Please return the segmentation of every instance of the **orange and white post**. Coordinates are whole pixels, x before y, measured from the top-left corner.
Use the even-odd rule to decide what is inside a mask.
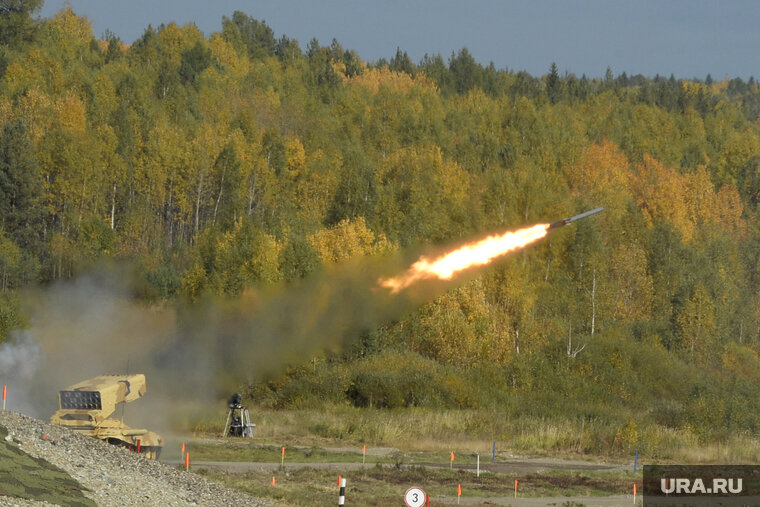
[[[281,468],[284,468],[284,462],[285,452],[285,448],[283,445],[281,453]]]
[[[462,493],[461,484],[462,483],[458,484],[457,493],[457,504],[460,504],[460,500]]]
[[[633,483],[633,502],[635,506],[636,502],[637,487],[636,483]]]
[[[363,444],[362,458],[362,462],[363,466],[365,464],[366,452],[366,444]]]
[[[451,451],[450,456],[450,470],[454,471],[453,470],[453,464],[455,459],[455,455],[454,451]]]
[[[270,484],[273,486],[276,486],[276,482],[275,475],[273,475],[272,479]]]
[[[189,457],[189,452],[186,452],[185,455],[185,463],[186,471],[189,471],[190,458]]]
[[[518,482],[518,481],[516,478],[514,481],[514,497],[517,498]]]
[[[7,389],[7,385],[4,385],[3,388],[3,394],[2,398],[3,402],[3,410],[7,409],[6,408],[6,403]]]

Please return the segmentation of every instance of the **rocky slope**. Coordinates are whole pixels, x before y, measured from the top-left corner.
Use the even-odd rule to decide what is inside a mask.
[[[100,506],[183,506],[194,505],[226,507],[230,505],[243,506],[264,506],[270,504],[212,482],[194,473],[189,473],[61,427],[55,426],[10,411],[0,411],[0,425],[7,431],[6,444],[14,446],[35,458],[41,458],[66,472],[85,489],[84,495]],[[50,505],[40,501],[28,501],[13,497],[0,496],[0,505]]]

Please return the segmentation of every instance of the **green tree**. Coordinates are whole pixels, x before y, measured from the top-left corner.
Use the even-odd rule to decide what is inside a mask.
[[[466,93],[475,87],[481,85],[482,68],[476,61],[466,46],[454,55],[453,51],[449,61],[449,70],[451,74],[453,86],[457,93],[462,94]]]
[[[179,75],[183,83],[192,85],[198,88],[198,77],[212,62],[212,57],[211,50],[203,43],[198,41],[192,48],[182,53],[181,64],[179,68]]]
[[[400,72],[404,72],[411,75],[414,75],[416,70],[414,64],[411,59],[408,55],[406,51],[402,52],[400,48],[397,48],[397,51],[394,57],[390,60],[389,64],[389,68],[394,71]]]
[[[38,28],[38,21],[31,16],[42,7],[44,0],[0,0],[0,46],[16,46],[23,42],[31,40],[35,32]]]
[[[218,223],[221,230],[229,230],[234,224],[244,213],[244,198],[241,193],[243,176],[241,170],[241,163],[237,155],[235,144],[231,140],[221,151],[214,164],[214,188],[217,192],[215,199],[212,224]]]
[[[23,248],[27,248],[37,251],[44,226],[44,217],[40,199],[42,192],[42,179],[32,145],[23,122],[19,121],[12,124],[6,124],[0,134],[0,228],[5,229],[15,243]]]
[[[274,55],[277,45],[272,29],[263,21],[259,21],[240,11],[235,11],[231,19],[223,16],[222,25],[222,34],[225,40],[233,44],[239,52],[246,52],[250,58],[258,59]],[[280,55],[289,54],[294,54],[286,51],[281,51]],[[283,50],[283,46],[279,46]]]
[[[0,228],[0,292],[4,293],[16,286],[17,276],[21,261],[21,252],[17,245],[3,234],[3,232]]]
[[[562,96],[562,82],[559,75],[556,63],[553,62],[551,66],[550,71],[546,79],[546,93],[551,103],[554,104],[558,102]]]

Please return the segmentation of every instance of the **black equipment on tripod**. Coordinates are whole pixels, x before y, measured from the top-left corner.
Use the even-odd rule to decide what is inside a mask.
[[[251,423],[249,412],[242,404],[242,395],[239,393],[235,393],[228,399],[228,413],[223,434],[224,437],[230,436],[247,437],[252,438],[255,424]]]

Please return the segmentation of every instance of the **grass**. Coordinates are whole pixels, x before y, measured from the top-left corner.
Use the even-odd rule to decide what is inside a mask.
[[[217,441],[199,440],[190,442],[193,458],[198,461],[216,461],[278,463],[282,462],[282,446],[259,442],[258,439],[248,440],[240,439],[216,440]],[[369,446],[364,460],[368,467],[376,464],[389,465],[407,465],[436,463],[445,465],[450,463],[450,451],[430,450],[414,450],[382,449],[382,452]],[[325,448],[313,446],[286,446],[285,463],[362,463],[361,447],[349,448]],[[455,466],[475,465],[478,459],[475,453],[455,451]],[[491,457],[490,454],[482,453],[480,458],[484,466]]]
[[[457,485],[461,484],[463,497],[479,497],[483,498],[510,497],[514,494],[514,479],[518,479],[518,494],[524,497],[573,496],[599,496],[630,493],[632,478],[623,473],[579,473],[556,472],[510,476],[502,474],[481,474],[480,478],[469,472],[420,467],[404,468],[374,466],[351,472],[343,476],[347,479],[346,502],[354,505],[383,506],[399,505],[405,491],[412,486],[422,487],[434,500],[446,497],[456,497]],[[203,474],[213,480],[260,498],[264,498],[285,506],[328,505],[336,501],[338,496],[337,473],[332,471],[304,468],[286,473],[275,474],[276,486],[271,485],[272,475],[265,472],[254,472],[242,475],[207,471]]]
[[[19,449],[15,443],[5,440],[7,433],[4,428],[0,426],[0,496],[7,496],[39,501],[45,501],[52,504],[73,507],[95,507],[95,503],[83,495],[84,488],[66,472],[42,459],[32,457]]]
[[[630,493],[634,479],[641,485],[642,465],[651,463],[714,464],[760,463],[760,440],[748,434],[736,434],[721,441],[705,442],[690,427],[670,428],[641,418],[597,417],[544,417],[516,416],[497,410],[371,409],[340,405],[314,409],[288,410],[254,409],[251,415],[257,425],[255,438],[251,440],[199,441],[192,443],[197,460],[281,462],[281,446],[286,445],[286,463],[360,463],[362,444],[367,444],[367,467],[345,473],[348,481],[347,502],[372,506],[397,505],[408,487],[420,486],[435,499],[445,496],[455,501],[457,483],[462,485],[464,497],[511,497],[516,478],[521,496],[546,497],[593,496]],[[239,475],[213,471],[203,472],[211,479],[282,505],[293,506],[335,503],[337,493],[337,471],[314,468],[280,470],[275,473],[277,484],[273,488],[271,472],[253,472]],[[496,473],[486,473],[494,440],[497,448],[496,461],[508,462],[516,457],[570,459],[616,462],[623,466],[613,471],[587,471],[577,472],[554,470],[542,473],[506,474],[510,467],[494,468]],[[217,418],[193,423],[195,436],[212,437],[221,434],[223,421]],[[484,472],[478,479],[471,471],[457,470],[457,466],[472,466],[476,461],[479,452]],[[639,469],[635,478],[631,473],[634,450],[639,450]],[[454,471],[447,469],[452,449],[456,454]]]
[[[251,415],[256,424],[256,441],[272,443],[273,450],[248,450],[266,461],[278,461],[281,446],[314,448],[331,447],[354,447],[359,454],[361,446],[403,448],[407,453],[415,451],[470,454],[477,452],[490,456],[493,442],[497,444],[497,458],[512,455],[582,459],[629,460],[638,449],[641,462],[714,463],[760,463],[760,440],[752,435],[736,434],[722,441],[703,442],[690,427],[670,428],[640,418],[638,425],[634,419],[623,421],[595,417],[555,418],[516,416],[493,410],[441,410],[414,408],[388,410],[361,408],[339,405],[316,409],[290,410],[254,409]],[[217,436],[221,434],[224,420],[217,418],[192,422],[190,428],[197,437]],[[275,453],[276,459],[266,458],[266,452]],[[310,459],[304,455],[304,463]]]

